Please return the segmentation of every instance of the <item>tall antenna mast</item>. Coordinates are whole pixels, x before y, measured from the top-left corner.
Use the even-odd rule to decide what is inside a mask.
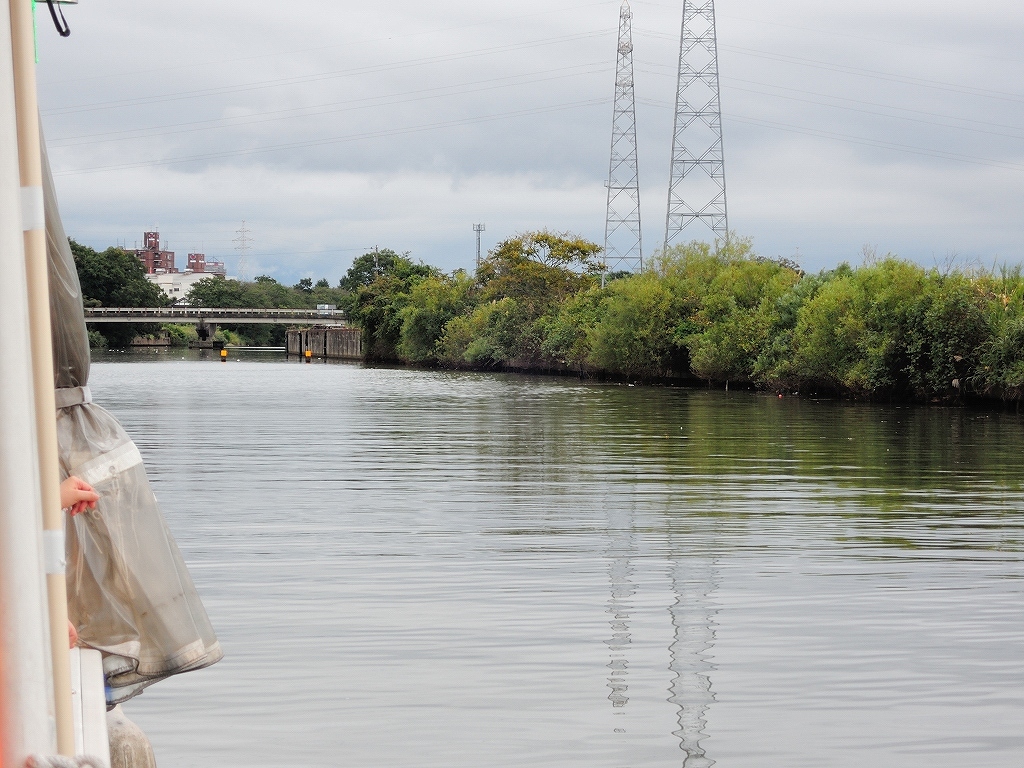
[[[476,234],[476,269],[479,271],[481,259],[481,233],[486,229],[484,223],[473,224],[473,230]]]
[[[244,219],[240,229],[236,231],[237,236],[232,242],[236,243],[235,250],[240,252],[237,268],[238,278],[241,282],[245,282],[248,276],[247,271],[248,271],[247,256],[252,247],[252,239],[250,236],[250,231],[246,226]]]
[[[607,202],[604,247],[606,271],[630,270],[639,272],[643,266],[635,108],[635,103],[631,22],[632,15],[628,1],[623,1],[620,14],[609,173],[607,185]]]
[[[681,35],[665,241],[665,249],[693,222],[700,221],[709,227],[716,237],[725,241],[728,237],[728,227],[716,30],[714,0],[684,0]]]

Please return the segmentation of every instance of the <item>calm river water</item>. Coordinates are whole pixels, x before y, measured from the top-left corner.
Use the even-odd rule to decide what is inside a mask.
[[[117,415],[140,445],[159,498],[224,645],[227,658],[215,667],[160,683],[125,708],[153,739],[161,768],[325,766],[448,768],[606,768],[822,766],[1024,766],[1024,418],[1012,414],[936,408],[889,408],[732,393],[600,385],[562,379],[364,368],[357,365],[122,357],[93,366],[94,398]]]

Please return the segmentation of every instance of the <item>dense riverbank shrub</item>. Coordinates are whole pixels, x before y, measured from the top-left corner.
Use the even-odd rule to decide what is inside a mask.
[[[99,331],[89,329],[88,334],[89,345],[91,349],[101,349],[106,347],[108,343],[106,337],[102,335]]]
[[[687,380],[718,386],[738,385],[777,391],[946,402],[974,396],[1018,401],[1024,397],[1024,271],[1020,267],[966,271],[929,269],[891,255],[806,275],[790,260],[758,257],[749,240],[733,237],[726,244],[688,243],[657,253],[641,274],[618,273],[602,277],[601,248],[575,235],[539,231],[519,234],[496,245],[473,275],[460,270],[449,274],[388,249],[376,249],[357,258],[337,288],[309,278],[290,288],[264,275],[250,283],[213,278],[196,283],[187,299],[194,305],[266,308],[305,308],[336,303],[361,328],[367,360],[460,368],[551,371],[638,381]],[[242,343],[284,344],[283,326],[237,326],[224,329]],[[101,254],[76,246],[87,297],[103,293],[91,283],[102,256],[125,266],[115,248]]]
[[[190,343],[198,341],[199,337],[197,328],[193,325],[175,324],[163,324],[162,329],[167,335],[170,341],[171,347],[188,347]]]
[[[370,359],[452,367],[559,371],[640,381],[686,379],[724,386],[735,384],[772,390],[814,392],[863,397],[949,401],[971,395],[1019,400],[1024,394],[1024,276],[1020,270],[941,272],[890,256],[807,275],[789,260],[760,258],[747,240],[733,238],[726,244],[689,243],[657,254],[641,275],[617,275],[601,284],[600,248],[573,235],[534,231],[498,243],[473,276],[460,271],[450,275],[395,255],[374,272],[364,263],[352,273],[352,317],[362,324]]]

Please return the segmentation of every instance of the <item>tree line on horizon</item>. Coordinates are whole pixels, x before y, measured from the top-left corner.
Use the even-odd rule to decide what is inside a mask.
[[[602,276],[601,247],[575,235],[541,231],[518,234],[492,248],[476,272],[446,272],[386,249],[359,256],[337,287],[309,279],[289,288],[266,276],[249,283],[213,278],[196,283],[187,300],[197,305],[294,308],[336,303],[363,332],[367,360],[436,367],[553,372],[645,382],[676,380],[790,392],[831,394],[861,398],[944,401],[973,397],[1019,400],[1024,392],[1024,274],[1019,266],[988,269],[930,269],[890,255],[807,275],[790,261],[757,256],[749,240],[735,238],[714,245],[698,242],[670,247],[650,260],[643,272]]]

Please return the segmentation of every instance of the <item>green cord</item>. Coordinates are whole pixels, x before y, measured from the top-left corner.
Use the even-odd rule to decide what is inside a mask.
[[[33,32],[34,41],[35,63],[39,64],[38,41],[38,32],[36,20],[36,4],[35,0],[31,0],[32,4],[32,10]]]

